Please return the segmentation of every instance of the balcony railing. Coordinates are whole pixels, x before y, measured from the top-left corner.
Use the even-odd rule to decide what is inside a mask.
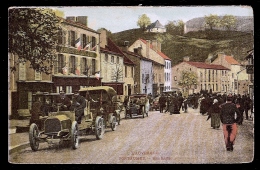
[[[57,52],[62,53],[68,53],[77,55],[86,56],[93,57],[97,57],[97,55],[96,51],[90,51],[80,50],[80,51],[75,48],[66,47],[62,46],[57,46]]]

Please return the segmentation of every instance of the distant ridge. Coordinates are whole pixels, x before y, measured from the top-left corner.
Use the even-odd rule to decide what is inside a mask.
[[[235,16],[237,19],[237,23],[235,29],[234,28],[230,30],[236,31],[247,32],[252,32],[254,29],[254,24],[253,17],[251,16]],[[194,31],[205,30],[205,21],[204,17],[197,17],[199,18],[194,18],[186,22],[185,25],[184,32],[185,34],[191,31]],[[220,30],[225,30],[222,28],[215,28],[213,29]],[[222,17],[224,16],[219,16]]]

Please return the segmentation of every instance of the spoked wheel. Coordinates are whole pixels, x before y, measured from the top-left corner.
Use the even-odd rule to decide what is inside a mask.
[[[112,120],[111,127],[112,131],[115,131],[117,126],[116,123],[117,125],[116,118],[115,116],[112,116]]]
[[[144,119],[145,112],[144,105],[142,108],[142,115]]]
[[[95,131],[96,139],[100,140],[101,139],[103,138],[104,132],[105,128],[104,130],[104,125],[103,118],[102,118],[99,116],[97,116],[95,123]]]
[[[37,125],[34,123],[33,122],[30,126],[29,131],[29,138],[30,146],[33,151],[37,151],[39,147],[39,143],[38,139],[39,131]]]
[[[118,125],[120,125],[120,121],[121,119],[120,112],[117,116],[117,121]]]
[[[72,147],[73,149],[77,149],[79,146],[79,142],[78,129],[78,125],[76,121],[75,120],[72,124],[71,131],[71,137],[72,143],[71,141]]]

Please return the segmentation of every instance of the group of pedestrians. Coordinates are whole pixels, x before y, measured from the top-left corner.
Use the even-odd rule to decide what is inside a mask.
[[[181,109],[185,112],[187,113],[188,104],[187,102],[187,98],[182,96],[182,93],[165,94],[163,93],[159,98],[159,103],[160,113],[165,113],[169,112],[171,114],[169,115],[176,114],[180,114]]]
[[[199,100],[200,109],[200,113],[203,115],[208,115],[208,116],[207,120],[211,119],[211,126],[213,129],[217,129],[220,127],[220,123],[222,123],[223,133],[226,147],[227,151],[233,151],[233,146],[235,142],[237,132],[238,128],[237,125],[242,125],[244,118],[244,112],[245,114],[245,119],[248,120],[249,114],[248,116],[248,112],[251,108],[252,110],[253,105],[252,101],[248,95],[244,95],[228,94],[219,95],[213,94],[203,94],[201,98]]]
[[[201,115],[206,115],[208,116],[206,120],[211,120],[210,125],[213,129],[219,129],[222,123],[223,134],[227,152],[228,151],[233,151],[233,145],[234,145],[238,128],[238,125],[242,125],[244,119],[248,120],[252,116],[253,108],[253,104],[252,99],[250,99],[249,95],[231,94],[225,94],[227,93],[222,94],[212,93],[203,92],[203,93],[192,94],[192,95],[182,97],[182,93],[163,94],[159,97],[160,113],[165,113],[170,112],[170,115],[175,114],[180,114],[181,108],[185,114],[187,111],[188,107],[192,107],[194,109],[198,108]],[[251,115],[249,115],[249,110],[251,110]]]

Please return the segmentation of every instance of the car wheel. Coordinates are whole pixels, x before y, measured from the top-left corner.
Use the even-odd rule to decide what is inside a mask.
[[[97,139],[99,140],[103,138],[104,132],[104,124],[103,119],[99,116],[97,116],[95,123],[95,131],[96,139]]]
[[[37,151],[39,147],[39,143],[38,139],[39,131],[37,125],[34,123],[33,122],[30,126],[29,131],[29,138],[30,146],[33,151]]]
[[[145,107],[144,109],[145,106],[142,107],[142,113],[144,119],[145,111]]]
[[[115,116],[112,116],[112,120],[111,127],[112,131],[115,131],[117,126],[116,123],[117,125],[116,118]]]
[[[79,146],[79,142],[78,129],[78,125],[76,121],[73,121],[71,129],[71,141],[72,147],[73,149],[77,149]]]

